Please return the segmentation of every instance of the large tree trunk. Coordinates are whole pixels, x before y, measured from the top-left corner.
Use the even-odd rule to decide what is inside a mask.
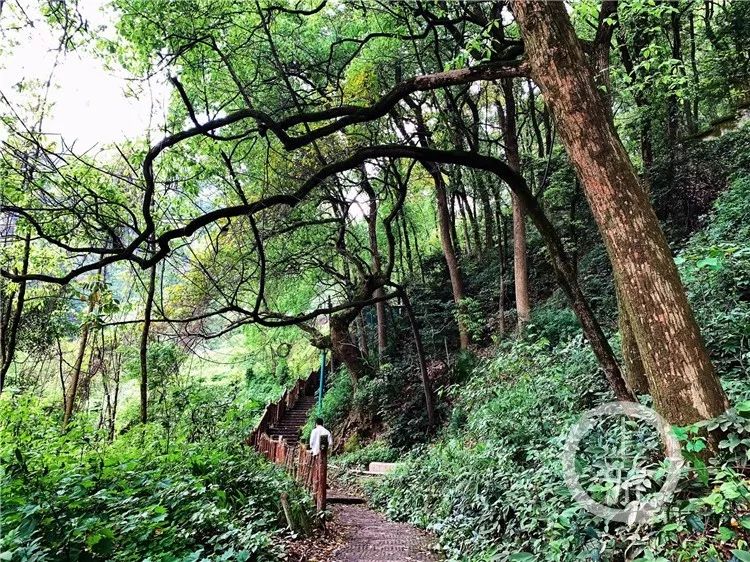
[[[621,336],[621,347],[624,367],[623,371],[624,377],[629,388],[635,395],[648,393],[648,383],[635,336],[621,290],[615,279],[614,283],[618,313],[618,325]],[[604,24],[605,18],[616,17],[617,11],[617,3],[608,0],[601,5],[599,20],[599,29],[596,36],[594,52],[590,59],[594,66],[594,75],[597,87],[602,97],[604,105],[608,112],[608,118],[613,119],[612,106],[612,87],[609,64],[611,42],[613,27]],[[630,60],[626,45],[622,44],[625,55],[623,60],[627,60],[625,67],[632,80],[635,80],[635,71]],[[637,107],[644,107],[648,104],[643,92],[639,89],[635,96]],[[573,231],[575,206],[572,204],[570,217],[571,231],[571,240],[576,239]],[[580,181],[576,178],[576,195],[581,190]],[[572,202],[577,199],[574,195]]]
[[[370,369],[366,363],[357,345],[352,342],[349,331],[351,320],[349,314],[340,315],[335,313],[330,320],[330,337],[332,353],[337,362],[340,362],[345,365],[355,387],[359,380],[370,373]]]
[[[514,278],[517,318],[517,330],[521,334],[530,319],[530,309],[528,287],[528,272],[526,242],[526,235],[524,211],[516,195],[512,194],[513,231],[514,249]],[[503,79],[503,88],[505,111],[505,118],[503,122],[503,135],[505,143],[505,151],[508,164],[515,171],[520,173],[520,156],[519,152],[516,122],[516,109],[513,91],[512,79]]]
[[[618,326],[621,336],[621,346],[624,368],[624,376],[630,390],[636,394],[649,394],[649,385],[644,366],[633,329],[632,324],[622,298],[618,295],[617,299],[618,309]]]
[[[710,361],[688,302],[668,245],[646,193],[641,185],[595,85],[594,76],[562,3],[512,1],[513,11],[521,29],[533,76],[543,93],[557,125],[557,129],[580,179],[605,243],[642,358],[655,406],[670,422],[682,425],[718,415],[726,409],[727,401]]]
[[[526,242],[526,235],[524,215],[522,208],[515,195],[512,198],[513,222],[513,244],[514,266],[514,281],[517,317],[517,332],[522,333],[530,320],[530,308],[528,288],[528,272]]]
[[[616,297],[618,308],[618,325],[621,336],[621,344],[624,368],[624,376],[630,390],[638,394],[647,394],[649,390],[648,381],[646,377],[645,368],[642,361],[633,329],[631,321],[628,315],[627,309],[624,304],[624,298],[621,290],[617,284],[615,284]]]

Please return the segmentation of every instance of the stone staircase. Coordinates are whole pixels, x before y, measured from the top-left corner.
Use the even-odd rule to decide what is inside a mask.
[[[295,446],[299,443],[301,431],[307,420],[310,412],[316,405],[316,396],[301,395],[298,399],[294,407],[286,411],[279,422],[270,426],[267,431],[268,436],[275,440],[282,436],[289,446]]]

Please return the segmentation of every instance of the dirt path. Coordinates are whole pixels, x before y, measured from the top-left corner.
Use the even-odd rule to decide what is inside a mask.
[[[341,528],[345,537],[345,543],[332,554],[331,562],[436,562],[440,559],[430,550],[431,540],[427,534],[408,524],[389,522],[381,515],[363,505],[332,505],[330,508],[334,515],[335,524]]]

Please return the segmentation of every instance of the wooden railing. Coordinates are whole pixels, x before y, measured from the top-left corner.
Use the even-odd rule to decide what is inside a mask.
[[[316,457],[304,444],[294,445],[289,445],[283,438],[273,439],[263,432],[259,437],[256,449],[274,463],[285,467],[286,471],[300,484],[310,491],[314,499],[318,510],[323,511],[326,506],[327,480],[327,451],[322,450]]]
[[[319,381],[319,371],[312,371],[307,378],[298,380],[294,387],[284,392],[278,401],[268,404],[259,423],[247,439],[247,444],[252,446],[273,463],[284,466],[289,474],[310,491],[314,498],[319,512],[326,508],[327,477],[327,451],[323,450],[316,456],[302,443],[291,445],[281,436],[275,439],[268,435],[268,431],[282,420],[286,412],[294,408],[302,395],[313,396]]]
[[[317,387],[319,379],[319,373],[315,370],[310,373],[307,378],[298,380],[296,384],[290,389],[284,391],[278,401],[269,403],[266,407],[262,416],[256,427],[251,433],[246,442],[258,449],[258,440],[261,434],[265,434],[270,428],[279,423],[287,411],[293,409],[302,395],[313,395]]]

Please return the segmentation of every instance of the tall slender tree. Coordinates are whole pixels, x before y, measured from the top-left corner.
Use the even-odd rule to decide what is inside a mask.
[[[530,306],[528,284],[528,275],[527,252],[525,218],[523,207],[515,194],[511,194],[512,201],[513,233],[514,281],[517,317],[517,332],[522,332],[530,320]],[[513,88],[513,80],[508,78],[502,80],[502,85],[504,104],[503,135],[505,144],[506,159],[510,167],[519,174],[521,166],[516,119],[516,106]]]
[[[366,168],[364,164],[360,167],[361,183],[363,188],[368,198],[368,213],[367,218],[369,242],[372,259],[372,266],[374,275],[380,275],[382,272],[382,262],[378,245],[377,225],[378,219],[378,202],[377,195],[370,182],[368,177]],[[386,352],[387,346],[386,310],[384,300],[380,300],[375,304],[377,325],[377,338],[378,360],[382,362],[382,358]],[[374,297],[381,299],[384,293],[382,286],[375,290]]]

